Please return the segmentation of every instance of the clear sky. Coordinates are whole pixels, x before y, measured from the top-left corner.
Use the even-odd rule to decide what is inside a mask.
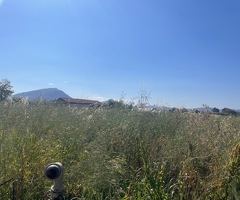
[[[76,98],[89,98],[103,100],[110,98],[117,99],[124,95],[126,99],[136,99],[142,89],[150,94],[152,104],[170,106],[201,107],[203,103],[212,107],[225,108],[240,108],[240,0],[234,0],[0,0],[0,79],[6,78],[11,81],[15,93],[51,87],[57,88]]]

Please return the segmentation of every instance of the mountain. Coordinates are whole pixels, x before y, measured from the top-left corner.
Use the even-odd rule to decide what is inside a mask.
[[[64,92],[56,88],[45,88],[47,89],[42,89],[31,91],[15,94],[11,97],[16,98],[27,98],[29,100],[43,99],[44,100],[55,100],[59,98],[72,98]]]

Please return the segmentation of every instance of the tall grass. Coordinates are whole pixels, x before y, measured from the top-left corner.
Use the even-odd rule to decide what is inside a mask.
[[[48,163],[56,161],[62,162],[65,168],[65,186],[67,198],[75,196],[87,199],[122,199],[126,200],[147,199],[237,199],[240,194],[240,145],[239,141],[240,135],[240,118],[238,117],[204,114],[173,112],[153,112],[125,109],[95,109],[71,108],[61,105],[39,101],[34,103],[22,102],[4,102],[0,106],[0,183],[12,177],[16,181],[16,199],[41,199],[52,183],[46,180],[44,176],[44,168]],[[1,195],[9,192],[9,188],[1,186]]]

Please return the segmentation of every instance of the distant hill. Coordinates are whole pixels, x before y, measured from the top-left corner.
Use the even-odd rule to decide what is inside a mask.
[[[59,98],[72,98],[64,92],[56,88],[45,88],[47,89],[42,89],[36,90],[20,93],[14,94],[13,97],[18,98],[27,98],[29,100],[34,100],[38,99],[49,100],[49,101],[58,99]]]

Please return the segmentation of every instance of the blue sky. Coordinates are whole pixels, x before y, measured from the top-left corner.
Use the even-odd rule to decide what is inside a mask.
[[[212,107],[225,108],[223,107],[240,108],[240,94],[239,90],[240,82],[240,28],[239,24],[240,16],[240,0],[113,0],[0,0],[0,79],[6,78],[12,82],[15,93],[44,88],[55,87],[76,98],[89,98],[103,100],[110,98],[117,99],[124,95],[126,99],[136,100],[141,90],[147,91],[150,95],[150,103],[168,106],[201,107],[203,103]]]

